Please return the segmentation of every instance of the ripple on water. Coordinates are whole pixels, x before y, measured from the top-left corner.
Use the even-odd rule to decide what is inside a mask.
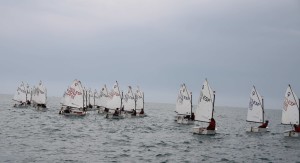
[[[270,128],[270,134],[256,135],[244,133],[246,123],[244,118],[247,113],[247,109],[216,108],[216,115],[219,124],[218,133],[214,136],[208,136],[192,135],[191,130],[192,126],[179,125],[174,122],[174,111],[175,105],[164,104],[146,103],[146,109],[149,114],[147,118],[134,119],[108,120],[92,111],[86,117],[72,117],[62,116],[58,114],[60,98],[53,99],[49,98],[49,109],[45,112],[34,111],[32,108],[24,109],[11,108],[11,96],[6,101],[0,98],[0,162],[6,161],[11,162],[134,162],[206,162],[241,162],[249,160],[252,162],[294,162],[299,159],[299,146],[298,139],[283,138],[283,133],[286,128],[278,126]],[[271,117],[274,123],[281,123],[281,111],[266,110],[267,115]]]

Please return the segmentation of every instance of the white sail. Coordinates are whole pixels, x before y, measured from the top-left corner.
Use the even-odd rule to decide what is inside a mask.
[[[66,92],[64,100],[63,99],[64,103],[63,105],[78,108],[83,108],[84,95],[83,88],[80,81],[75,79],[72,84],[68,89]]]
[[[88,100],[89,95],[88,97],[88,92],[86,88],[85,87],[81,87],[83,88],[83,107],[86,108],[88,107],[89,101],[88,103],[89,98]]]
[[[91,89],[89,89],[88,92],[88,105],[90,105],[94,106],[94,95]]]
[[[64,105],[65,101],[66,91],[65,91],[62,98],[61,99],[60,103],[63,105]],[[67,91],[69,89],[68,87]]]
[[[34,97],[33,96],[33,101],[38,104],[46,104],[47,98],[47,89],[46,89],[44,85],[43,87],[41,80],[39,84],[39,85],[35,88],[33,93]]]
[[[282,124],[298,124],[299,126],[299,100],[295,93],[293,91],[290,85],[289,85],[286,91],[285,95],[284,104],[282,112]]]
[[[187,89],[185,84],[182,84],[179,91],[176,104],[176,110],[177,114],[191,115],[192,104],[191,101],[192,103],[191,95],[191,91],[190,93],[188,89]]]
[[[32,93],[31,99],[32,97],[32,102],[36,102],[36,87],[34,85],[31,91]]]
[[[98,96],[98,93],[96,89],[95,89],[93,93],[91,90],[91,105],[94,107],[96,104],[96,100]]]
[[[133,93],[131,86],[128,86],[128,90],[127,92],[123,97],[123,103],[122,101],[124,108],[124,110],[127,111],[132,111],[134,108],[134,110],[136,109],[135,106],[135,95]]]
[[[18,85],[17,91],[16,91],[14,96],[13,99],[14,100],[20,102],[26,102],[26,89],[24,84],[23,81],[19,87]]]
[[[100,91],[99,98],[97,104],[97,106],[103,107],[107,107],[107,103],[110,98],[109,97],[109,93],[105,84],[102,89]]]
[[[136,102],[136,110],[139,110],[144,109],[144,94],[140,89],[138,86],[135,94]]]
[[[264,122],[264,111],[263,100],[262,96],[258,93],[254,86],[253,87],[250,94],[250,100],[248,110],[247,117],[247,121],[256,122]]]
[[[31,101],[32,100],[31,95],[31,90],[29,86],[29,84],[27,84],[26,89],[26,101]]]
[[[114,84],[113,88],[109,94],[109,100],[107,102],[107,108],[112,109],[121,108],[122,103],[121,99],[122,99],[120,90],[119,89],[118,83],[117,80],[115,84]]]
[[[210,86],[209,85],[207,80],[205,80],[204,84],[203,84],[198,103],[197,109],[195,115],[195,120],[206,122],[210,122],[210,118],[211,119],[213,115],[214,99],[214,93]]]

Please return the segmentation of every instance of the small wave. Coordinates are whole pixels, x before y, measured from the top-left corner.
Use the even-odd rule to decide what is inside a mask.
[[[265,161],[269,161],[269,159],[267,158],[258,158],[261,160]]]
[[[157,154],[156,157],[165,157],[173,155],[170,153],[164,153],[166,154]]]

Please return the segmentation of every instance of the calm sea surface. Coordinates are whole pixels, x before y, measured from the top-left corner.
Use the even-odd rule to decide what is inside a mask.
[[[191,133],[193,125],[179,125],[174,122],[174,115],[175,105],[171,104],[145,103],[145,110],[149,117],[117,120],[108,120],[95,112],[91,112],[86,116],[81,118],[60,116],[58,113],[60,106],[60,98],[48,98],[48,105],[49,109],[46,112],[38,111],[33,108],[21,109],[13,108],[12,96],[6,95],[0,95],[0,162],[119,162],[295,162],[300,161],[300,138],[287,138],[282,135],[284,131],[292,128],[289,126],[284,126],[280,125],[281,115],[281,110],[266,110],[266,117],[270,122],[269,128],[270,132],[262,134],[253,134],[245,132],[246,128],[251,126],[245,122],[247,109],[243,108],[216,107],[215,118],[217,122],[218,133],[214,136],[206,136],[194,135]],[[208,124],[202,124],[204,127]]]

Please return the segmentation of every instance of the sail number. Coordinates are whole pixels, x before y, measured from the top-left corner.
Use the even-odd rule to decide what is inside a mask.
[[[286,111],[289,105],[292,106],[296,105],[296,103],[292,101],[287,99],[288,98],[285,98],[284,103],[284,110]]]
[[[73,88],[69,88],[67,91],[67,95],[71,97],[73,99],[74,99],[76,95],[82,95],[82,93],[78,91],[77,91]]]
[[[252,110],[253,109],[253,105],[257,106],[261,105],[260,102],[254,101],[251,97],[249,104],[249,109]]]
[[[182,100],[190,100],[190,97],[185,96],[183,95],[179,95],[178,98],[178,102],[181,103],[184,101]]]
[[[211,101],[211,99],[204,95],[202,98],[204,101],[209,102]]]

